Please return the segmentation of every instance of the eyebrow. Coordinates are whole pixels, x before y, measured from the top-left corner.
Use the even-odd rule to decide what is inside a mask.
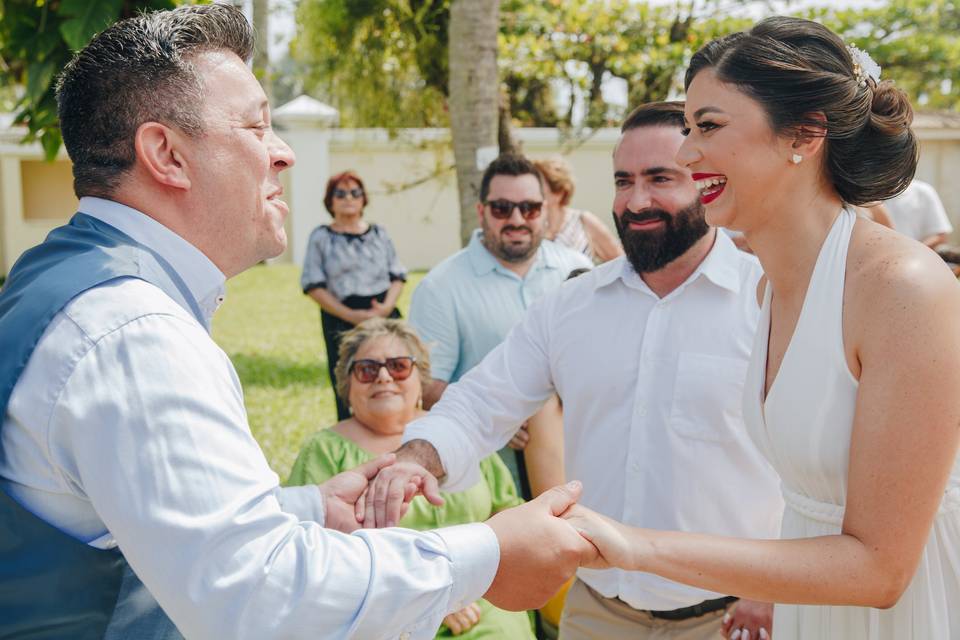
[[[721,109],[717,107],[710,106],[706,106],[699,109],[695,111],[693,115],[694,119],[698,119],[703,115],[707,113],[717,113],[724,114],[725,112]]]

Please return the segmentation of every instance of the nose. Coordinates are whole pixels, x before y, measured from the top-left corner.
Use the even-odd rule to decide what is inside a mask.
[[[682,166],[688,168],[701,159],[700,151],[696,148],[696,144],[689,135],[684,140],[678,150],[676,157],[677,163]]]
[[[272,166],[278,171],[282,171],[291,167],[295,164],[296,160],[295,154],[288,144],[285,142],[271,129],[270,133],[271,137],[269,150]]]
[[[633,186],[627,203],[627,207],[630,211],[637,212],[643,211],[651,207],[653,199],[645,182],[642,182]]]
[[[386,365],[382,364],[378,369],[377,382],[388,383],[393,381],[393,378],[390,374]]]

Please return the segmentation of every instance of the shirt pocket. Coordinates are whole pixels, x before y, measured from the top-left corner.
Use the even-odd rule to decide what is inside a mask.
[[[726,442],[735,438],[736,433],[743,430],[742,398],[748,363],[746,359],[696,353],[680,352],[674,384],[673,403],[670,416],[670,427],[676,433],[684,437],[713,442]]]

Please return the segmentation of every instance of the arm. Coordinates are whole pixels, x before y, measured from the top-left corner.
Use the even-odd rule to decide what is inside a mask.
[[[617,237],[592,213],[588,211],[582,211],[581,218],[588,236],[592,249],[600,262],[605,262],[623,255],[623,248]]]
[[[894,252],[883,241],[870,248],[878,258],[864,261],[849,301],[851,336],[861,369],[851,446],[845,516],[840,534],[813,538],[771,541],[744,540],[684,533],[632,529],[595,516],[590,518],[599,536],[582,527],[597,546],[621,568],[654,572],[666,578],[712,590],[772,602],[890,607],[894,605],[914,574],[960,443],[960,370],[954,364],[960,360],[960,335],[955,325],[960,313],[960,298],[953,277],[934,255],[913,250]]]
[[[564,459],[563,413],[559,398],[554,395],[528,422],[529,441],[524,452],[528,477],[533,495],[538,496],[549,488],[565,482]]]
[[[946,242],[948,238],[948,233],[940,233],[932,234],[923,238],[921,241],[923,244],[933,249],[942,244]]]
[[[389,316],[395,308],[399,297],[405,284],[403,280],[396,279],[391,282],[383,303],[373,300],[371,308],[375,314],[385,318]]]
[[[438,284],[434,273],[429,273],[419,284],[413,292],[410,308],[409,323],[417,332],[424,344],[430,349],[431,373],[435,383],[441,383],[445,386],[453,376],[459,366],[461,337],[455,302],[451,292]],[[431,398],[432,393],[425,394],[424,407],[429,409],[438,398],[444,389],[439,388],[435,396]]]
[[[433,378],[424,390],[423,399],[423,408],[426,410],[430,410],[439,400],[448,385],[446,381],[440,380]]]
[[[159,314],[130,322],[98,342],[82,359],[65,385],[50,428],[68,445],[59,467],[91,504],[141,580],[187,637],[263,638],[267,637],[314,638],[318,628],[333,636],[381,638],[409,630],[413,638],[431,638],[442,618],[460,602],[481,597],[494,576],[499,556],[497,538],[486,525],[476,524],[428,533],[399,530],[343,535],[281,511],[277,481],[247,426],[240,389],[227,358],[197,323]]]
[[[312,299],[323,309],[327,312],[338,317],[343,320],[355,325],[369,318],[374,317],[374,313],[370,310],[359,310],[351,309],[345,305],[324,287],[316,287],[308,291],[307,294]]]

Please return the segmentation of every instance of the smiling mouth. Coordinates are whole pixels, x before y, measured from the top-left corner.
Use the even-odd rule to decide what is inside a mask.
[[[723,191],[727,182],[727,177],[719,174],[694,174],[695,185],[700,193],[701,203],[705,205],[717,199]]]

